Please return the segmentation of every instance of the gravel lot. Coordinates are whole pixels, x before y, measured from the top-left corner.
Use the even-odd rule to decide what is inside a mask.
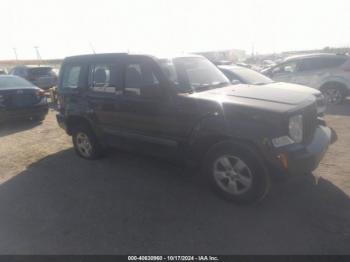
[[[43,124],[13,124],[0,127],[0,254],[127,254],[131,253],[154,254],[166,253],[179,254],[207,253],[212,254],[306,254],[350,254],[350,100],[343,105],[331,108],[327,117],[328,123],[338,132],[339,140],[330,149],[314,176],[296,178],[284,183],[277,184],[266,201],[257,206],[239,207],[218,198],[206,190],[197,176],[190,175],[188,170],[160,160],[128,153],[114,152],[99,161],[85,161],[77,157],[73,151],[70,139],[57,125],[52,110]]]

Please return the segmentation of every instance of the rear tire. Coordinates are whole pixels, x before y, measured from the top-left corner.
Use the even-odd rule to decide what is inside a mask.
[[[74,146],[74,148],[78,156],[88,160],[93,160],[97,159],[101,157],[103,152],[102,147],[98,141],[97,137],[91,129],[91,128],[85,125],[81,125],[74,128],[73,129],[72,135],[72,139]]]
[[[245,147],[239,146],[227,142],[215,145],[208,153],[203,164],[203,171],[211,185],[218,194],[228,200],[241,204],[251,204],[256,203],[265,198],[269,191],[270,187],[270,178],[261,162],[255,154]]]

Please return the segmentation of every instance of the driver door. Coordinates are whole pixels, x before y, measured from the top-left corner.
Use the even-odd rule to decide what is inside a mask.
[[[179,133],[173,132],[178,129],[182,123],[177,116],[175,103],[167,91],[167,82],[163,79],[159,68],[157,68],[156,64],[151,58],[143,56],[133,56],[129,55],[126,63],[124,81],[124,88],[123,95],[119,96],[115,101],[116,114],[115,119],[115,127],[116,135],[120,136],[133,143],[138,142],[176,148],[179,141]]]

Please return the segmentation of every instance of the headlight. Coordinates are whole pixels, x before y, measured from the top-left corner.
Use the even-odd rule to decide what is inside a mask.
[[[295,143],[301,143],[303,139],[303,116],[301,115],[297,115],[292,117],[289,119],[289,134],[290,138],[292,138]]]

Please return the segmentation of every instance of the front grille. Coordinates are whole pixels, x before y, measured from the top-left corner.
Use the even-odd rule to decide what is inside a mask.
[[[303,117],[303,131],[304,137],[303,141],[305,144],[310,143],[314,135],[317,125],[317,109],[316,104],[313,104],[307,107],[306,107],[302,113]]]

